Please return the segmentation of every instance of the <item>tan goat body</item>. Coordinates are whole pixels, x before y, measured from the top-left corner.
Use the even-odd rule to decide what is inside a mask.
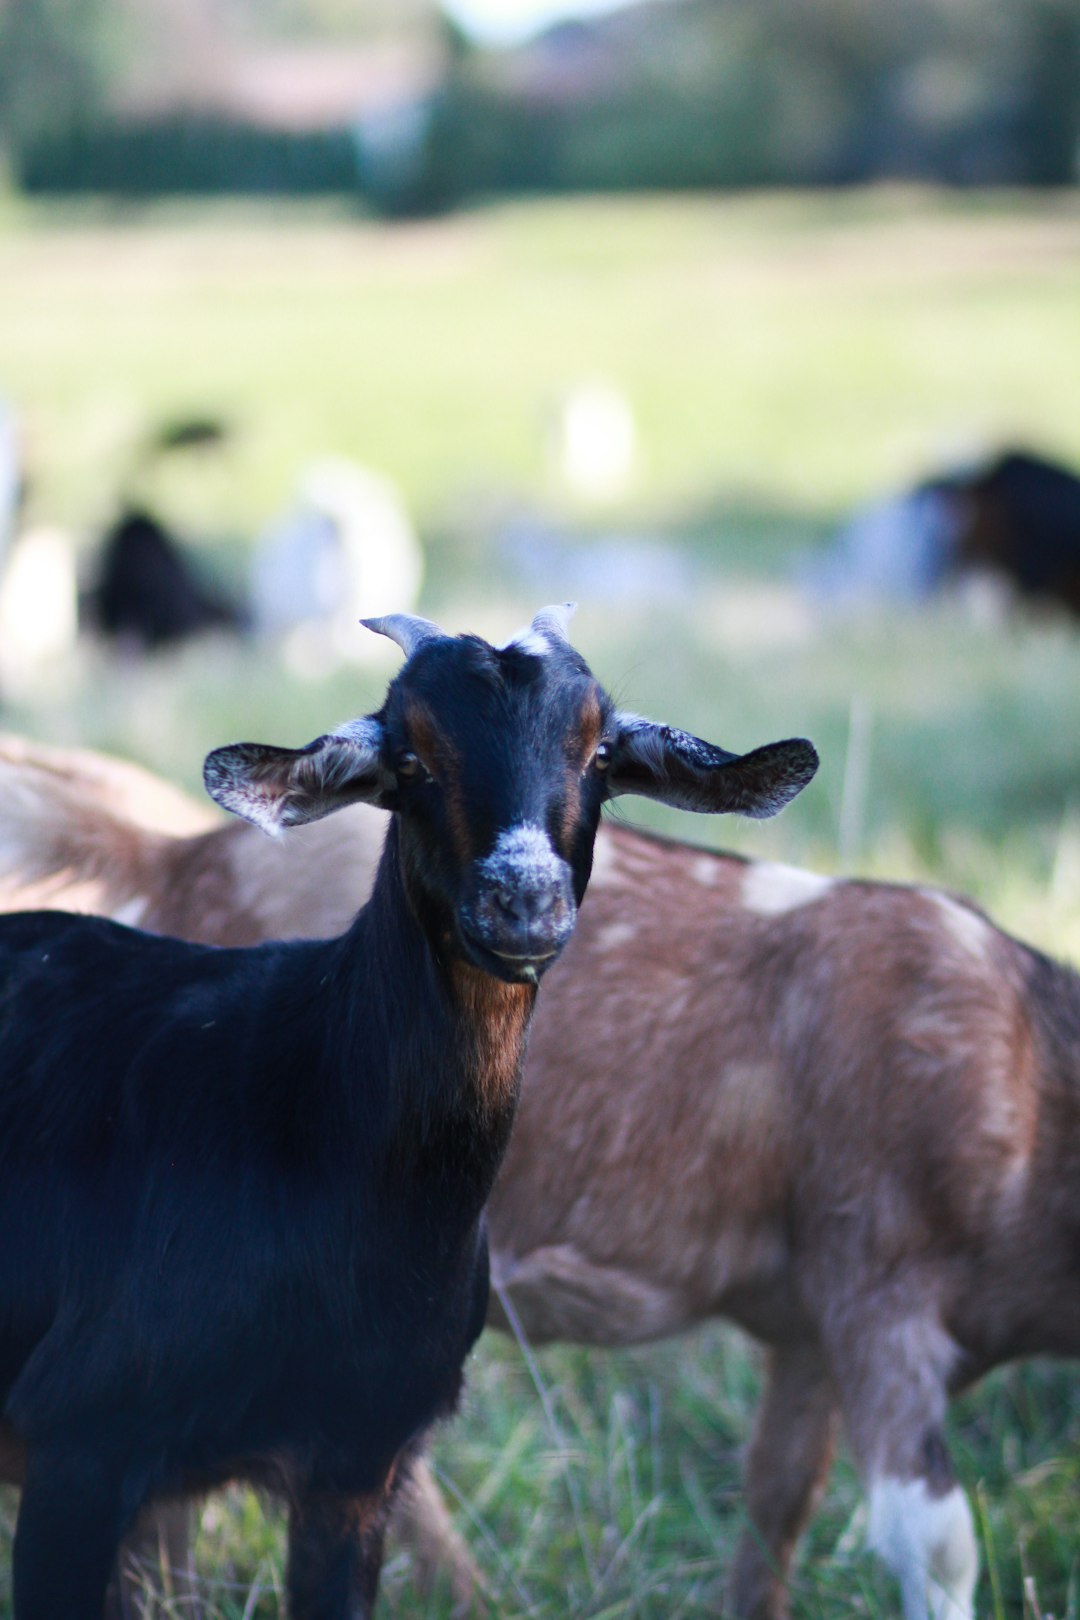
[[[533,1029],[516,1132],[489,1211],[493,1270],[531,1340],[617,1346],[675,1333],[718,1315],[737,1322],[769,1348],[768,1376],[746,1467],[749,1526],[730,1577],[733,1613],[772,1620],[784,1613],[790,1559],[829,1466],[840,1417],[868,1492],[870,1541],[899,1578],[906,1620],[971,1617],[978,1559],[967,1500],[954,1477],[942,1430],[949,1397],[1004,1360],[1037,1352],[1080,1354],[1073,1158],[1080,1154],[1080,978],[1002,933],[971,905],[936,890],[839,880],[698,850],[608,824],[598,837],[592,883],[574,938],[548,978]],[[0,752],[0,868],[12,883],[5,904],[79,904],[149,928],[223,944],[341,931],[374,864],[383,833],[380,814],[360,807],[271,843],[241,824],[186,830],[179,800],[166,827],[159,783],[117,763],[11,742]],[[440,1505],[425,1481],[416,1508],[429,1533],[439,1534]],[[446,1543],[461,1582],[468,1578],[461,1551]],[[495,1293],[488,1320],[504,1327]]]

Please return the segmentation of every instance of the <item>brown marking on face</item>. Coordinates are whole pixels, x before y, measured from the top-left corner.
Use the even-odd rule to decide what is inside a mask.
[[[559,831],[560,854],[564,852],[570,847],[579,822],[581,809],[581,771],[571,766],[565,773],[565,790],[563,800],[563,811]]]
[[[461,788],[460,761],[457,751],[438,729],[426,705],[414,697],[409,697],[404,712],[404,721],[410,747],[425,768],[442,786],[449,827],[456,855],[464,866],[475,857]]]
[[[463,1011],[473,1045],[476,1100],[483,1119],[491,1120],[514,1106],[524,1053],[526,1032],[535,996],[535,988],[524,984],[507,984],[463,961],[455,960],[450,968],[458,1004]]]
[[[604,718],[597,687],[593,686],[586,695],[579,716],[579,743],[573,750],[566,774],[566,787],[560,833],[563,850],[570,846],[579,821],[581,810],[581,787],[583,775],[592,760],[602,736]]]
[[[581,742],[581,761],[582,767],[590,761],[600,741],[603,728],[603,713],[597,688],[593,686],[588,693],[583,703],[579,719]]]
[[[433,718],[426,705],[411,695],[406,702],[403,718],[410,748],[415,752],[424,768],[432,775],[437,775],[444,762],[444,757],[448,751],[445,742],[437,731]]]

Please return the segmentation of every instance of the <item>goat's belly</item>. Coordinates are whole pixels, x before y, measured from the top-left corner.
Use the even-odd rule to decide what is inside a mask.
[[[233,1412],[189,1411],[187,1433],[170,1435],[154,1468],[160,1482],[154,1494],[205,1490],[235,1479],[287,1497],[304,1488],[363,1494],[380,1486],[403,1452],[456,1407],[463,1380],[462,1366],[467,1350],[460,1337],[451,1342],[421,1334],[412,1344],[390,1349],[374,1337],[353,1344],[328,1343],[318,1366],[288,1360],[274,1381],[249,1395]]]
[[[157,1494],[211,1486],[236,1477],[266,1488],[288,1490],[306,1478],[323,1488],[362,1492],[376,1487],[402,1451],[456,1406],[462,1383],[462,1368],[482,1317],[487,1277],[474,1258],[452,1290],[409,1298],[405,1289],[387,1309],[334,1312],[311,1300],[301,1315],[282,1309],[276,1320],[259,1311],[239,1331],[225,1332],[223,1322],[203,1322],[204,1334],[142,1336],[108,1332],[107,1322],[66,1333],[58,1322],[29,1356],[7,1402],[7,1416],[18,1442],[90,1445],[123,1454]]]
[[[393,1352],[373,1338],[350,1346],[328,1344],[318,1366],[286,1360],[272,1382],[253,1374],[246,1386],[205,1377],[151,1390],[134,1390],[126,1406],[96,1407],[92,1391],[79,1391],[74,1379],[64,1388],[72,1403],[61,1411],[40,1387],[14,1403],[16,1423],[0,1426],[0,1479],[21,1484],[26,1451],[39,1442],[124,1455],[127,1469],[143,1480],[150,1496],[186,1495],[237,1480],[289,1498],[303,1488],[363,1495],[384,1483],[400,1456],[436,1423],[452,1413],[459,1398],[466,1347],[460,1336],[447,1341],[424,1334]]]

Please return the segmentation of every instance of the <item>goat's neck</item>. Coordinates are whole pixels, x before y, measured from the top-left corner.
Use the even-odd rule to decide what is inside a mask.
[[[388,1077],[391,1113],[437,1133],[442,1123],[467,1123],[475,1133],[498,1140],[497,1152],[501,1154],[515,1108],[535,988],[525,985],[507,984],[461,960],[438,929],[429,932],[409,898],[403,874],[397,824],[392,820],[370,899],[343,942],[350,979],[361,964],[367,980],[365,1004],[384,1027],[383,1049],[392,1054]]]

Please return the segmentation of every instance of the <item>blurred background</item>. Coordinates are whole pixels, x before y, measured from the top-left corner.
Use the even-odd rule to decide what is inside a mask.
[[[622,702],[737,749],[800,732],[821,748],[821,777],[776,824],[743,826],[629,812],[679,835],[836,871],[939,881],[978,897],[1002,922],[1056,953],[1080,955],[1080,0],[592,0],[0,0],[0,727],[121,753],[196,791],[205,750],[242,734],[294,744],[380,701],[393,651],[355,626],[359,615],[407,607],[501,640],[547,600],[578,599],[577,643]],[[515,1351],[485,1347],[467,1418],[440,1444],[441,1473],[504,1614],[711,1615],[741,1514],[736,1473],[757,1383],[753,1355],[721,1333],[627,1357],[543,1356],[546,1409]],[[1030,1370],[998,1379],[964,1405],[953,1440],[978,1500],[995,1615],[1077,1614],[1075,1404],[1066,1374]],[[859,1551],[854,1477],[843,1464],[804,1563],[796,1615],[894,1613],[891,1589]],[[278,1613],[280,1544],[248,1500],[206,1510],[202,1553],[221,1615]],[[403,1558],[388,1573],[401,1614],[445,1612],[413,1595]]]

